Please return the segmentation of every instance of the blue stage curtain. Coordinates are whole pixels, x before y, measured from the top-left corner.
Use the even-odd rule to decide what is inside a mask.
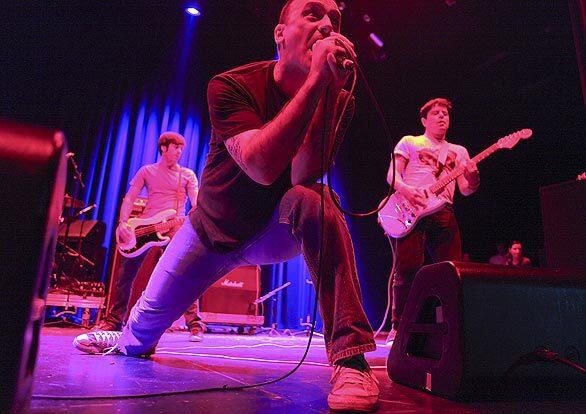
[[[201,112],[195,108],[174,104],[170,98],[161,99],[158,95],[141,92],[140,94],[130,93],[123,99],[123,103],[106,112],[95,127],[95,136],[87,138],[87,142],[92,142],[91,148],[86,148],[86,155],[83,160],[84,169],[87,173],[84,196],[86,204],[95,203],[97,207],[90,218],[106,222],[106,234],[105,245],[112,255],[114,243],[114,233],[117,223],[120,204],[128,188],[128,183],[142,165],[157,162],[160,158],[157,146],[158,137],[164,131],[176,131],[186,138],[186,145],[180,163],[194,170],[199,178],[203,167],[208,150],[208,131],[202,131],[203,120]],[[102,274],[107,275],[107,268]]]

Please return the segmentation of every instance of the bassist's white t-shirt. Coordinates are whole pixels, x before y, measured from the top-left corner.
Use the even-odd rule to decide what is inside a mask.
[[[198,182],[195,174],[191,169],[183,167],[179,167],[175,169],[170,169],[161,162],[142,166],[130,182],[130,186],[136,186],[139,190],[146,186],[148,196],[146,206],[140,218],[148,218],[161,212],[168,209],[178,209],[178,216],[185,216],[185,205],[190,187],[196,194],[198,189]],[[181,177],[181,183],[179,183],[179,177]]]
[[[450,143],[446,141],[437,141],[424,135],[414,136],[409,135],[403,137],[396,146],[394,152],[406,158],[408,162],[403,172],[403,181],[407,184],[416,187],[426,187],[436,182],[438,178],[448,174],[455,169],[465,164],[470,158],[467,150],[462,146]],[[439,196],[450,203],[453,203],[455,188],[455,181],[453,181],[446,186],[444,190]]]

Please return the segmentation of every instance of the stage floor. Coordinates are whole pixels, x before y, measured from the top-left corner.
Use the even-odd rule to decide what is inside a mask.
[[[307,342],[307,336],[286,336],[219,334],[207,334],[202,343],[190,343],[186,332],[165,333],[152,359],[139,359],[112,355],[104,356],[83,354],[70,346],[73,338],[84,331],[80,329],[45,327],[42,332],[41,343],[36,366],[30,413],[138,413],[142,414],[161,413],[279,413],[329,413],[326,400],[332,370],[326,363],[323,339],[314,338],[307,360],[300,369],[288,378],[270,385],[242,391],[219,391],[168,396],[129,398],[124,396],[250,384],[275,379],[291,370],[304,353]],[[488,401],[469,403],[451,401],[393,383],[388,379],[385,367],[388,351],[381,343],[377,351],[366,355],[380,382],[381,395],[378,413],[555,413],[586,412],[586,396],[579,400],[527,396],[513,401]],[[49,400],[40,396],[80,396],[86,400]],[[86,399],[97,396],[121,396],[114,399]]]

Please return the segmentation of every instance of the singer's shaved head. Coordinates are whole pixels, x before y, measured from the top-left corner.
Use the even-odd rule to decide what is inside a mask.
[[[289,73],[297,73],[297,76],[306,76],[309,72],[312,59],[313,47],[315,43],[329,36],[333,32],[340,33],[341,19],[341,14],[337,3],[333,0],[288,0],[284,5],[281,11],[280,23],[275,26],[274,33],[274,39],[277,46],[279,61],[278,71],[286,68]]]
[[[283,6],[281,10],[278,23],[282,24],[286,23],[289,17],[289,13],[291,8],[291,6],[296,0],[287,0]],[[333,2],[337,4],[334,0],[332,0]]]
[[[288,17],[289,12],[291,4],[291,3],[296,0],[287,0],[283,7],[282,7],[279,19],[279,23],[285,23]]]

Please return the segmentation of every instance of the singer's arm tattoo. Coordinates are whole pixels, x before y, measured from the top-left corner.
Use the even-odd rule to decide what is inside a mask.
[[[248,171],[242,159],[242,149],[240,143],[239,137],[234,137],[226,140],[225,144],[228,151],[236,163],[240,166],[243,171]]]

